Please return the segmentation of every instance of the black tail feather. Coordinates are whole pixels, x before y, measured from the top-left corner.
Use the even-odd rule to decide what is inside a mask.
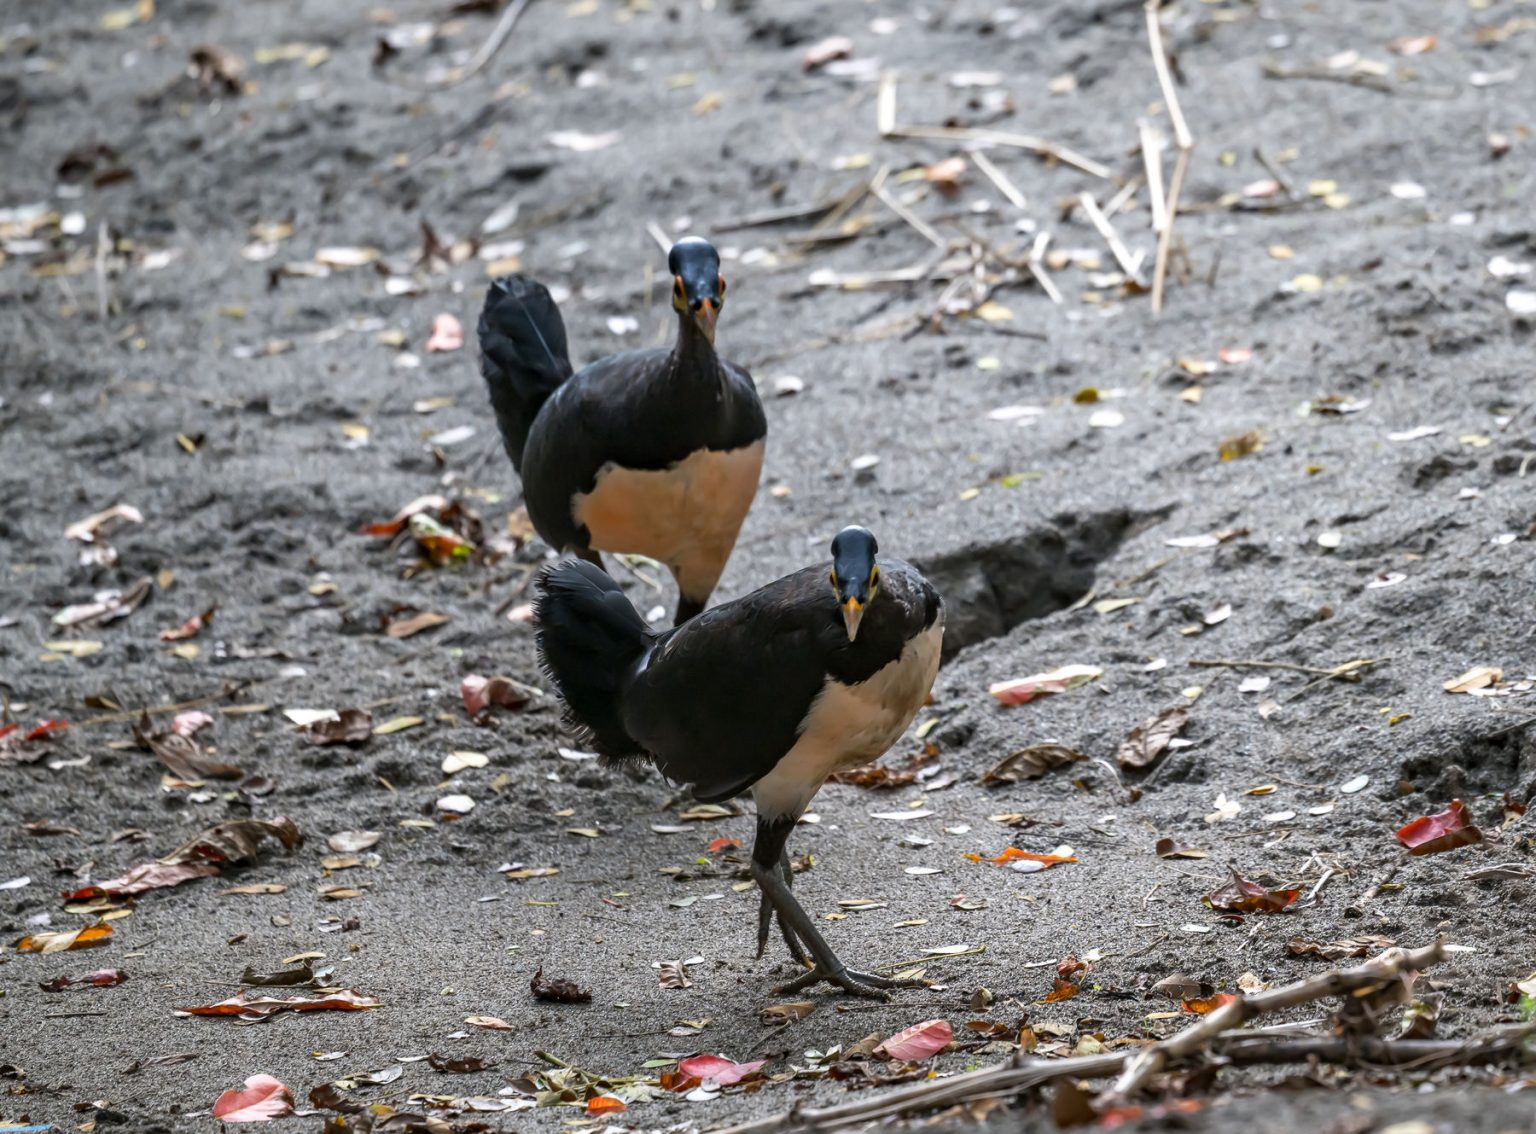
[[[572,373],[563,321],[556,303],[543,285],[519,274],[494,280],[489,287],[478,325],[482,377],[486,382],[506,451],[519,471],[527,435],[542,404]]]
[[[622,698],[632,668],[655,635],[612,579],[599,567],[581,560],[566,560],[546,570],[541,576],[535,615],[541,666],[558,688],[565,703],[567,724],[601,754],[614,759],[642,755],[644,750],[628,734],[622,722]]]

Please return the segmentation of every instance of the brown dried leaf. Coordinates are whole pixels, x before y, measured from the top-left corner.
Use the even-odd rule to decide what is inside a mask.
[[[154,733],[148,713],[144,713],[132,727],[134,739],[142,747],[151,750],[172,775],[181,780],[194,781],[210,778],[219,779],[241,779],[245,773],[240,768],[206,756],[192,738],[175,732]]]
[[[1043,743],[1030,746],[1010,754],[983,775],[981,782],[985,784],[1012,784],[1040,777],[1050,770],[1087,759],[1083,753],[1061,744]]]
[[[16,950],[24,952],[51,953],[104,945],[114,932],[110,924],[96,923],[77,930],[31,934],[20,939],[15,944]]]
[[[1157,759],[1168,746],[1169,742],[1183,730],[1189,719],[1189,712],[1181,707],[1173,707],[1165,710],[1134,727],[1128,734],[1117,753],[1117,760],[1122,768],[1133,769],[1145,768]]]
[[[306,741],[312,745],[321,746],[342,744],[359,745],[369,740],[373,733],[373,720],[370,713],[361,709],[343,709],[338,711],[338,719],[316,721],[302,728],[301,733]]]
[[[803,1019],[814,1011],[816,1006],[814,1002],[804,1001],[800,1002],[789,1002],[765,1006],[759,1009],[760,1023],[771,1026],[780,1026],[799,1019]]]
[[[381,1002],[350,990],[341,990],[315,997],[248,997],[243,990],[232,998],[207,1005],[174,1008],[173,1013],[180,1015],[207,1016],[234,1016],[247,1021],[264,1020],[286,1011],[302,1012],[323,1011],[359,1011],[379,1007]]]
[[[228,821],[207,829],[159,860],[171,864],[205,861],[221,864],[237,864],[254,860],[264,838],[270,836],[279,840],[285,849],[292,850],[303,842],[303,838],[293,821],[284,815],[270,819],[242,819]]]
[[[1155,845],[1155,851],[1158,857],[1166,859],[1173,858],[1198,859],[1204,859],[1208,857],[1208,852],[1191,846],[1180,844],[1171,838],[1160,838]]]
[[[1286,946],[1288,953],[1294,956],[1314,955],[1328,961],[1371,956],[1395,945],[1395,939],[1377,935],[1362,935],[1330,942],[1315,941],[1298,936],[1290,939]]]
[[[436,1052],[428,1054],[428,1064],[438,1072],[458,1074],[474,1073],[486,1070],[495,1065],[476,1057],[446,1058]]]
[[[530,982],[530,988],[535,999],[551,1002],[564,1003],[589,1003],[592,999],[591,991],[579,988],[576,982],[562,978],[545,978],[540,967]]]
[[[1229,867],[1230,875],[1228,882],[1213,892],[1202,897],[1202,902],[1215,911],[1227,913],[1280,913],[1297,900],[1301,893],[1300,889],[1277,890],[1271,891],[1242,877],[1235,868]]]
[[[435,612],[423,611],[406,618],[393,621],[386,628],[387,637],[398,639],[407,638],[442,625],[450,621],[450,616]]]

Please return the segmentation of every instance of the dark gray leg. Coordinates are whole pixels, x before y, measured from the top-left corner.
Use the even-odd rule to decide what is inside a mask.
[[[760,959],[764,954],[773,918],[774,906],[764,892],[760,899],[758,945],[756,956]],[[785,944],[794,960],[803,967],[809,968],[814,967],[804,947],[781,917],[779,925]],[[781,851],[778,863],[779,872],[788,888],[793,886],[793,873],[786,851]]]
[[[788,943],[791,934],[815,960],[809,971],[774,990],[779,993],[791,993],[823,981],[836,984],[847,993],[877,999],[888,999],[887,988],[922,986],[922,981],[900,981],[848,969],[826,943],[811,919],[794,897],[785,876],[784,845],[795,820],[788,818],[767,819],[759,817],[751,871],[764,896],[759,915],[760,948],[765,943],[771,912],[777,914]]]

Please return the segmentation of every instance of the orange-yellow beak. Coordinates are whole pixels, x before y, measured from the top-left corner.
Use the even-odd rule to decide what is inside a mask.
[[[855,640],[864,612],[864,607],[862,602],[856,598],[850,597],[843,602],[842,607],[843,618],[850,643]]]
[[[695,319],[709,342],[713,344],[715,337],[715,331],[719,308],[718,303],[712,299],[706,298],[699,301],[699,305],[693,312]]]

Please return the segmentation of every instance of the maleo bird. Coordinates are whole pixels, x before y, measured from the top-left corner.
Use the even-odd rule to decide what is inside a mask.
[[[758,815],[750,872],[761,890],[757,956],[763,955],[775,911],[790,954],[810,970],[777,990],[789,992],[826,980],[853,994],[882,998],[895,981],[845,968],[794,896],[785,843],[796,822],[829,774],[877,759],[899,738],[926,699],[938,670],[943,626],[942,598],[917,570],[901,560],[877,557],[876,539],[863,527],[847,527],[832,540],[832,567],[809,566],[662,633],[651,630],[610,577],[586,562],[566,561],[542,575],[536,615],[541,662],[565,700],[567,723],[608,760],[649,759],[667,778],[688,784],[700,801],[719,802],[751,789]]]
[[[642,554],[668,566],[679,588],[676,625],[704,610],[727,561],[758,486],[767,429],[762,405],[748,371],[718,358],[714,348],[715,328],[726,290],[716,251],[708,241],[697,237],[681,240],[669,251],[673,306],[680,319],[673,347],[630,351],[602,358],[573,375],[560,311],[545,286],[518,274],[492,282],[478,325],[482,370],[506,450],[522,479],[527,510],[534,527],[549,545],[601,566],[600,551]]]

